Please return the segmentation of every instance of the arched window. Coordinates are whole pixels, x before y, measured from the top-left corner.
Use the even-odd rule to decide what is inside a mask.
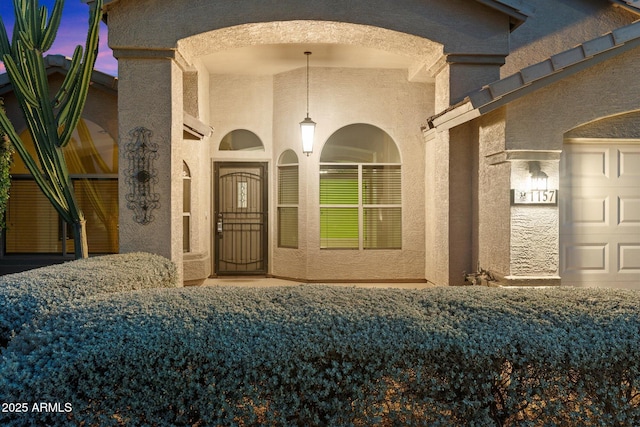
[[[262,142],[256,134],[248,130],[241,129],[237,129],[226,134],[221,141],[219,147],[219,151],[264,151],[264,147]]]
[[[402,245],[402,210],[400,153],[395,143],[387,133],[377,127],[366,124],[353,124],[339,129],[328,139],[322,151],[320,161],[320,233],[321,249],[400,249]]]
[[[69,143],[63,150],[64,155],[74,187],[75,196],[86,218],[87,241],[90,254],[117,253],[119,249],[118,238],[118,148],[116,143],[107,132],[98,125],[86,119],[81,119]],[[29,171],[19,156],[15,153],[11,170],[12,179],[11,194],[7,208],[7,228],[5,234],[5,246],[7,254],[54,254],[69,255],[74,253],[72,228],[65,225],[49,201],[42,193]],[[29,131],[25,130],[20,136],[24,142],[27,150],[37,159],[36,150]]]
[[[182,175],[183,179],[183,252],[186,253],[191,251],[191,174],[188,165],[183,160],[183,171]]]
[[[298,156],[291,150],[286,150],[280,157],[278,163],[278,247],[298,248],[298,205],[299,201],[298,170]]]

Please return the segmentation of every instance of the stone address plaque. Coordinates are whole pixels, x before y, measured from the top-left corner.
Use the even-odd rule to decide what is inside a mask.
[[[525,190],[511,189],[511,205],[552,205],[557,206],[557,196],[558,190]]]

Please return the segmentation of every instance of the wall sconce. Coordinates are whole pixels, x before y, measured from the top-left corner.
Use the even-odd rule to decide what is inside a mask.
[[[541,170],[539,161],[530,161],[529,164],[530,180],[530,184],[529,186],[531,190],[539,190],[546,191],[548,188],[548,175]]]
[[[307,92],[306,105],[306,118],[300,123],[300,127],[302,140],[302,151],[308,156],[312,153],[313,147],[315,128],[316,123],[309,117],[309,56],[313,53],[309,51],[304,52],[307,58],[306,73],[306,88]]]

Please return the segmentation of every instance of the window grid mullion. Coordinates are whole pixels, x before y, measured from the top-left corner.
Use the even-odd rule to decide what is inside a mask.
[[[364,247],[364,219],[363,196],[363,188],[362,190],[363,182],[363,171],[362,164],[359,164],[358,167],[358,232],[359,250],[362,250]]]

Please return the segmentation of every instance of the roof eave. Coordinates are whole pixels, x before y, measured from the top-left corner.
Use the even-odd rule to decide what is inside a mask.
[[[436,128],[440,130],[450,129],[503,106],[519,98],[621,54],[632,49],[640,47],[640,20],[632,24],[584,43],[574,48],[556,55],[544,61],[525,68],[517,73],[490,84],[472,93],[460,103],[450,107],[442,112],[430,117],[423,129],[425,137],[434,133]]]
[[[640,16],[640,7],[632,5],[629,1],[621,0],[610,0],[608,1],[614,5],[614,6],[619,7],[635,14],[639,16]]]
[[[514,30],[525,22],[528,17],[532,16],[534,12],[534,8],[527,4],[522,0],[475,0],[478,2],[486,6],[499,11],[509,16],[510,20],[510,28],[512,32]]]

